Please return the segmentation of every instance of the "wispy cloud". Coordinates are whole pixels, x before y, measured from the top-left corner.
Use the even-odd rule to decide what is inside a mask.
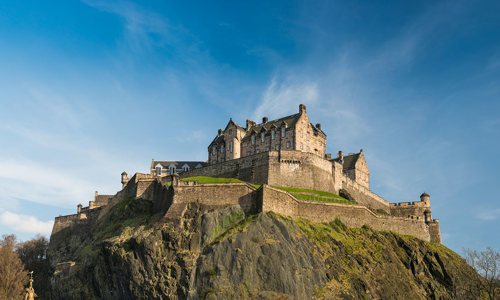
[[[483,210],[475,214],[476,219],[483,221],[492,221],[500,218],[500,209],[493,209],[489,210]]]
[[[318,98],[318,93],[317,84],[313,82],[295,80],[291,77],[280,81],[277,77],[273,77],[267,88],[263,94],[262,99],[260,103],[255,110],[253,114],[253,119],[258,119],[259,117],[268,116],[274,117],[289,114],[298,110],[298,105],[302,103],[306,105],[316,102]]]
[[[54,221],[39,221],[36,217],[27,215],[13,213],[8,211],[0,211],[0,224],[8,227],[12,230],[29,233],[47,235],[51,233]]]
[[[156,45],[163,45],[173,38],[170,32],[170,26],[167,20],[157,13],[142,8],[134,3],[126,1],[111,1],[89,0],[82,0],[85,4],[103,11],[115,14],[120,16],[125,20],[126,38],[133,50],[138,51],[149,48]]]

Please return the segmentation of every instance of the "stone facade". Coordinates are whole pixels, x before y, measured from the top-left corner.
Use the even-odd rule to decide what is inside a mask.
[[[257,154],[271,151],[290,150],[312,153],[323,158],[325,154],[326,136],[322,130],[320,124],[313,125],[308,118],[305,105],[301,104],[299,107],[299,113],[275,120],[269,121],[267,117],[263,118],[262,123],[258,124],[253,121],[247,119],[245,128],[241,127],[231,119],[224,130],[219,129],[218,133],[208,148],[208,164],[210,165]]]

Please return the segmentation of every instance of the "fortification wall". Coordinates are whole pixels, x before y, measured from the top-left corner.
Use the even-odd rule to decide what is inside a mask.
[[[425,203],[426,202],[420,201],[416,201],[418,202],[413,202],[391,203],[390,206],[390,211],[391,215],[395,216],[404,217],[416,216],[418,218],[424,218],[424,213],[426,209],[430,209],[430,206]]]
[[[269,151],[269,172],[267,184],[275,186],[292,187],[303,188],[317,190],[328,191],[334,193],[339,193],[335,188],[334,181],[332,174],[332,163],[315,154],[311,153],[291,150],[289,151],[285,150],[283,151]]]
[[[365,187],[352,180],[352,179],[344,175],[342,177],[342,189],[346,190],[355,200],[358,204],[363,205],[375,211],[378,210],[382,210],[387,213],[391,213],[390,212],[389,202],[385,200]]]
[[[366,224],[377,230],[393,231],[402,234],[406,234],[415,236],[426,241],[430,241],[436,239],[436,235],[431,236],[428,225],[422,220],[380,215],[375,214],[364,206],[335,203],[329,203],[301,200],[297,199],[287,192],[282,190],[265,185],[259,192],[262,197],[262,211],[273,211],[277,213],[291,216],[304,218],[316,222],[329,222],[338,217],[348,226],[358,228]],[[440,240],[434,240],[440,242]]]
[[[239,204],[246,213],[256,212],[258,208],[257,206],[258,200],[255,192],[256,188],[246,183],[212,183],[210,184],[183,185],[173,186],[174,192],[173,199],[173,203],[184,203],[195,202],[197,201],[203,204],[213,207]]]
[[[263,152],[265,153],[256,154],[241,158],[227,161],[181,173],[180,176],[184,178],[195,176],[205,176],[223,178],[238,178],[238,179],[256,184],[263,184],[268,182],[268,172],[269,152]]]
[[[441,236],[440,231],[439,220],[438,219],[434,219],[432,222],[428,223],[431,241],[433,241],[441,243]]]

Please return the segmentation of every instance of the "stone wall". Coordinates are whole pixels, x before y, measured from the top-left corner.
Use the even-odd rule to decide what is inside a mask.
[[[296,151],[271,151],[269,154],[269,172],[267,184],[274,186],[293,187],[317,190],[328,191],[334,193],[339,193],[335,188],[334,179],[332,175],[332,163],[312,153]]]
[[[430,209],[429,205],[422,201],[415,202],[390,203],[390,212],[392,216],[408,217],[423,218],[426,210]]]
[[[398,233],[411,235],[427,241],[431,241],[442,242],[435,232],[439,230],[439,226],[433,225],[429,226],[422,220],[407,218],[379,215],[375,214],[364,206],[335,203],[329,203],[301,200],[297,199],[287,192],[279,189],[264,185],[259,192],[262,198],[262,211],[272,211],[280,214],[303,218],[316,222],[331,222],[338,216],[347,226],[358,228],[366,224],[377,230],[393,231]],[[433,228],[433,235],[430,234],[430,227]]]
[[[257,202],[257,194],[254,192],[258,189],[247,183],[225,183],[193,184],[180,182],[180,185],[172,187],[174,191],[173,198],[173,203],[183,203],[198,202],[209,206],[218,207],[239,204],[246,213],[254,213],[258,211]]]
[[[385,200],[365,187],[359,184],[343,174],[342,179],[342,189],[346,190],[351,196],[355,199],[356,203],[363,205],[375,211],[377,210],[381,210],[387,213],[390,213],[389,202]]]
[[[224,178],[237,178],[244,181],[256,184],[262,184],[267,183],[268,179],[269,152],[261,153],[242,158],[227,161],[182,173],[180,176],[184,178],[195,176],[204,176]]]

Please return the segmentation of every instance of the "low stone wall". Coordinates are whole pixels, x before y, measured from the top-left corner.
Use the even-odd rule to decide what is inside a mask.
[[[343,174],[342,179],[342,189],[346,190],[354,199],[358,204],[363,205],[373,210],[382,210],[386,212],[386,213],[390,213],[389,202],[384,199],[371,191],[365,187],[359,184]]]
[[[431,236],[429,230],[429,226],[422,220],[388,216],[381,215],[377,215],[364,206],[301,200],[297,199],[287,192],[279,189],[264,185],[259,192],[262,198],[262,212],[272,211],[280,214],[303,218],[316,222],[328,222],[332,221],[338,216],[347,226],[358,228],[366,224],[377,230],[393,231],[398,233],[411,235],[427,241],[433,240],[440,242],[436,235]]]

